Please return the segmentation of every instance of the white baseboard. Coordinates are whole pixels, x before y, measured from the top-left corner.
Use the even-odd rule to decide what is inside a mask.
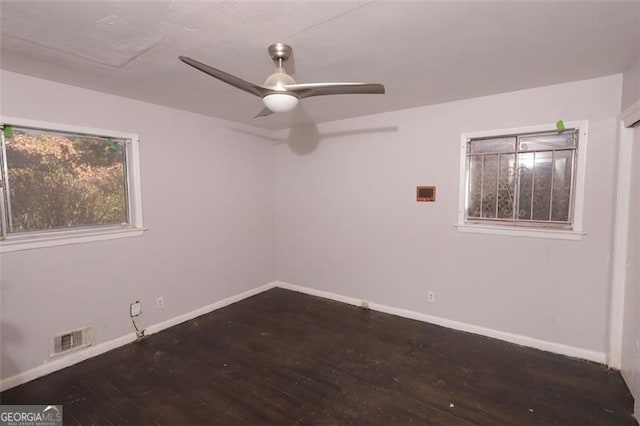
[[[453,329],[485,336],[513,343],[546,351],[605,364],[608,358],[605,353],[558,343],[546,341],[525,336],[492,329],[417,312],[366,301],[369,309],[411,319],[438,325]],[[358,306],[362,304],[363,300],[333,293],[282,282],[275,282],[274,286],[278,287]]]
[[[120,337],[96,345],[92,345],[49,362],[7,378],[0,381],[0,391],[4,391],[11,388],[57,371],[114,349],[132,342],[136,340],[136,333],[130,333]]]
[[[602,363],[606,363],[606,354],[604,353],[514,334],[407,310],[367,301],[369,309],[467,332],[482,335],[517,344],[569,356]],[[276,287],[333,300],[360,307],[363,301],[359,299],[325,291],[300,286],[283,282],[274,281],[261,286],[227,298],[187,313],[156,324],[151,325],[145,328],[145,334],[150,335],[237,302]],[[7,378],[0,381],[0,392],[11,388],[46,375],[130,343],[136,340],[136,333],[130,333],[112,340],[87,347],[47,363]]]
[[[123,346],[136,340],[136,333],[129,333],[115,339],[90,346],[56,359],[47,363],[7,378],[0,381],[0,391],[4,391],[11,388],[46,375],[117,348]],[[275,287],[275,283],[271,282],[261,286],[227,298],[187,313],[156,324],[154,324],[145,328],[145,334],[150,335],[181,323],[224,307],[244,299],[255,295]]]
[[[145,328],[145,334],[148,335],[153,334],[168,328],[187,321],[197,317],[211,312],[263,292],[275,287],[275,283],[271,282],[261,286],[227,298],[187,313],[153,325],[149,326]]]

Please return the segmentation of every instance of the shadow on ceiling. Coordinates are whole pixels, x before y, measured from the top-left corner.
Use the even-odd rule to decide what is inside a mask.
[[[320,141],[332,138],[337,138],[355,135],[397,132],[399,127],[395,126],[379,127],[327,132],[320,132],[316,123],[312,123],[298,126],[294,126],[296,122],[307,122],[311,121],[303,106],[299,105],[294,112],[291,129],[286,137],[272,137],[245,129],[229,127],[233,131],[249,134],[254,136],[272,141],[274,145],[287,144],[291,151],[299,155],[307,155],[313,153],[319,145]]]

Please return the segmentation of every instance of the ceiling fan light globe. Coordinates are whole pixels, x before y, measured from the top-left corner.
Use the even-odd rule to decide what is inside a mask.
[[[273,94],[270,94],[262,98],[266,107],[273,112],[285,112],[293,110],[297,106],[299,99],[295,96],[288,94],[283,94],[277,93]]]

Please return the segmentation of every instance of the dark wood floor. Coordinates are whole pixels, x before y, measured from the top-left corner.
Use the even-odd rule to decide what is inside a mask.
[[[312,424],[403,425],[408,424],[453,425],[636,425],[631,413],[633,401],[619,373],[598,364],[573,359],[478,336],[358,308],[281,289],[274,289],[110,352],[0,394],[2,404],[64,404],[64,424],[222,424]]]

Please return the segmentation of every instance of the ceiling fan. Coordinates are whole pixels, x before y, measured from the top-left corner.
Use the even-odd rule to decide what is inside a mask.
[[[372,83],[343,82],[331,83],[311,83],[297,84],[293,78],[286,72],[283,66],[292,53],[292,47],[283,43],[276,43],[269,46],[268,50],[271,57],[277,64],[275,72],[268,77],[262,85],[250,82],[185,56],[180,56],[179,59],[185,63],[209,75],[241,90],[262,98],[265,108],[258,113],[255,118],[269,115],[275,112],[284,112],[293,110],[301,99],[314,96],[342,94],[385,94],[384,84]]]

